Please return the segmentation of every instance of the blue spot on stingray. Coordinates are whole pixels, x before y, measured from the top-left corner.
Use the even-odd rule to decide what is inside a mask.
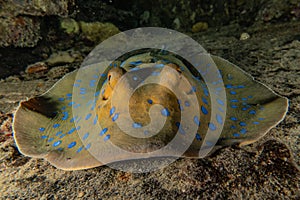
[[[79,83],[83,81],[79,79],[75,81],[78,82],[79,82]]]
[[[238,85],[237,88],[242,89],[240,88],[245,88],[245,86],[243,85]]]
[[[76,127],[76,130],[80,130],[81,126],[77,126],[79,127]]]
[[[233,88],[234,87],[230,84],[226,84],[225,87],[229,89],[229,88]]]
[[[109,134],[105,136],[103,140],[106,141],[110,139],[110,135]]]
[[[89,134],[89,132],[85,133],[85,134],[82,139],[84,140],[88,138]]]
[[[57,128],[61,125],[59,124],[55,124],[54,123],[53,128]]]
[[[86,145],[85,148],[87,150],[91,147],[91,143],[90,143]]]
[[[95,103],[94,101],[91,107],[91,111],[93,111],[96,105],[96,101]]]
[[[161,110],[161,113],[162,115],[168,117],[166,116],[170,116],[170,113],[168,109],[166,108],[165,108]]]
[[[40,137],[42,138],[40,139],[45,139],[49,137],[45,135],[44,135]]]
[[[99,135],[102,136],[108,131],[108,128],[104,128],[104,130],[103,128]]]
[[[77,108],[81,106],[81,104],[77,104],[73,106],[73,108]]]
[[[242,101],[246,101],[248,99],[246,98],[241,98]]]
[[[71,106],[75,104],[75,102],[70,102],[69,101],[68,106]]]
[[[223,119],[221,115],[217,114],[216,115],[216,119],[219,124],[222,124],[223,123]]]
[[[96,97],[99,96],[100,92],[101,91],[96,91],[98,92],[95,92],[94,96]]]
[[[66,108],[66,106],[64,106],[60,109],[63,110],[67,109]]]
[[[220,107],[218,107],[218,109],[220,112],[224,112],[224,110]]]
[[[258,120],[264,120],[266,118],[258,118]]]
[[[213,131],[217,129],[216,128],[215,124],[214,124],[210,122],[209,124],[208,122],[209,129]]]
[[[153,67],[158,68],[163,68],[164,66],[164,64],[160,63],[162,64],[157,64]]]
[[[245,111],[249,109],[247,107],[243,107],[242,110]]]
[[[199,141],[202,139],[199,133],[196,133],[196,139]]]
[[[76,83],[72,86],[77,87],[81,86],[79,85],[81,84]]]
[[[110,110],[110,116],[114,114],[115,110],[115,109],[114,105]]]
[[[248,98],[252,98],[254,96],[249,95],[251,96],[248,96]]]
[[[56,134],[56,136],[60,136],[58,135],[62,134],[62,131],[58,131]]]
[[[68,112],[64,111],[66,112],[62,112],[63,116],[61,119],[63,120],[67,120],[69,115],[68,116]]]
[[[62,98],[58,98],[58,101],[64,101],[66,99]]]
[[[80,94],[85,94],[86,92],[86,88],[80,88]]]
[[[157,76],[161,73],[159,72],[157,72],[155,71],[150,74],[153,76]]]
[[[196,87],[194,86],[193,85],[191,91],[194,92],[196,92]]]
[[[201,110],[203,114],[207,115],[208,113],[207,109],[203,106],[201,106]]]
[[[65,135],[66,137],[66,134],[62,134],[62,136],[61,134],[59,138],[62,139]]]
[[[77,153],[81,152],[83,150],[83,146],[82,146],[78,148],[76,152]]]
[[[95,84],[96,80],[90,80],[89,86],[91,87],[95,87],[96,85]]]
[[[244,128],[243,127],[240,131],[241,134],[246,134],[247,132],[248,131]]]
[[[49,138],[47,142],[52,142],[54,139],[55,138]]]
[[[39,130],[40,132],[44,132],[45,130],[45,128],[44,127],[40,127]]]
[[[53,143],[53,145],[54,147],[59,146],[62,142],[63,141],[59,140]]]
[[[141,128],[142,126],[142,124],[135,122],[132,124],[133,129],[134,128]]]
[[[204,104],[208,104],[208,102],[206,98],[204,97],[202,97],[202,100]]]
[[[233,129],[236,129],[236,126],[233,125],[229,128]]]
[[[178,129],[181,134],[185,134],[185,132],[180,123],[181,122],[176,122],[175,124],[178,128]]]
[[[181,100],[178,99],[177,101],[179,105],[179,109],[182,111],[184,110],[183,106],[181,104]]]
[[[207,89],[205,88],[203,89],[204,95],[208,97],[209,95],[209,93]]]
[[[194,121],[196,125],[200,126],[200,121],[198,117],[199,116],[194,116]]]
[[[246,123],[244,122],[240,122],[239,125],[242,126],[246,126]]]
[[[238,100],[236,99],[232,99],[229,101],[234,102],[238,102]]]
[[[112,121],[115,122],[118,118],[119,117],[119,113],[117,113],[112,117]]]
[[[143,62],[139,60],[137,61],[133,61],[128,64],[132,65],[136,65],[135,66],[139,65],[143,63]]]
[[[150,99],[149,99],[146,101],[150,104],[152,104],[154,102]]]
[[[133,76],[133,80],[136,81],[138,80],[138,77],[137,76]]]
[[[190,103],[187,101],[185,101],[185,106],[188,107],[190,106]]]
[[[236,105],[231,104],[231,106],[230,104],[231,108],[238,108],[238,106]]]
[[[77,128],[73,128],[66,133],[71,134],[76,130],[76,129]]]
[[[89,118],[93,115],[90,113],[88,113],[85,118],[85,120],[91,119]]]
[[[95,119],[94,117],[93,125],[95,125],[97,123],[98,119],[98,115],[96,113]]]
[[[232,90],[231,89],[230,94],[235,95],[236,93],[236,92]]]
[[[71,148],[75,146],[76,144],[76,142],[74,141],[72,142],[68,145],[68,148]]]
[[[72,118],[70,120],[71,124],[72,123],[79,117],[77,116],[76,116]]]
[[[235,117],[231,117],[229,118],[233,121],[237,121],[237,118]]]
[[[209,141],[206,141],[206,145],[211,146],[213,145],[213,143]]]
[[[253,124],[258,125],[259,123],[260,122],[254,121]]]
[[[221,105],[224,105],[224,102],[222,100],[218,99],[217,98],[217,102]]]
[[[233,133],[234,138],[235,137],[239,137],[241,135],[238,133]]]
[[[65,95],[68,97],[72,97],[72,95],[73,94],[69,93]]]
[[[124,60],[120,65],[120,67],[123,67],[124,66],[126,62]]]
[[[137,71],[141,69],[139,67],[135,67],[133,69],[132,67],[129,71],[133,72],[131,71]]]

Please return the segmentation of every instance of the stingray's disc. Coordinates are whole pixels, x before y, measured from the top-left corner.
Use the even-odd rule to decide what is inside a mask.
[[[21,103],[15,115],[13,128],[15,140],[19,149],[23,154],[34,157],[46,158],[50,162],[57,167],[65,170],[84,169],[125,160],[166,157],[194,157],[200,158],[206,156],[214,148],[236,144],[244,145],[255,142],[283,119],[287,111],[289,100],[276,94],[264,85],[256,81],[249,75],[231,63],[221,58],[207,54],[204,49],[194,50],[185,54],[184,49],[174,45],[166,49],[158,50],[145,42],[142,47],[150,47],[137,51],[131,51],[110,61],[95,62],[95,58],[104,50],[97,47],[84,63],[84,67],[65,76],[59,81],[47,92],[41,96],[30,99]],[[168,35],[168,41],[179,41],[178,44],[187,44],[192,49],[196,49],[196,45],[190,44],[193,40],[182,34],[174,35]],[[171,31],[166,29],[158,30],[162,32],[154,42],[160,42]],[[133,43],[138,43],[135,35],[134,42],[130,43],[121,35],[127,45],[124,51],[134,47]],[[152,29],[146,29],[147,33],[139,38],[144,41],[146,36],[150,38]],[[111,47],[104,42],[104,47],[113,55]],[[153,170],[152,166],[142,166],[144,171]],[[118,38],[112,39],[121,43]]]

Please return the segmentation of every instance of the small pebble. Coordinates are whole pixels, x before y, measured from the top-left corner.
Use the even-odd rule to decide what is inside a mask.
[[[48,66],[43,62],[38,62],[33,64],[32,64],[27,67],[25,71],[28,74],[32,74],[40,72],[46,71],[48,70]]]
[[[84,196],[84,192],[79,192],[77,196],[79,198],[83,197]]]
[[[240,40],[246,40],[250,38],[250,35],[247,33],[245,32],[240,35]]]
[[[195,33],[207,30],[208,28],[208,23],[206,22],[199,22],[195,24],[194,24],[192,28],[192,32]]]

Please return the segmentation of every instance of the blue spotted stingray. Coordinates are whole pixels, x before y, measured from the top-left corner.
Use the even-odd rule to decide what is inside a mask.
[[[47,159],[52,165],[65,170],[73,170],[90,168],[103,165],[118,160],[129,160],[133,158],[119,151],[110,156],[111,144],[125,151],[136,153],[154,152],[171,142],[177,133],[181,142],[189,145],[180,157],[198,157],[202,146],[210,146],[214,145],[214,149],[221,147],[233,145],[245,145],[255,142],[281,121],[287,112],[288,100],[276,94],[264,85],[256,81],[249,75],[233,64],[217,56],[211,56],[218,69],[220,80],[207,85],[203,77],[208,77],[209,65],[204,63],[200,70],[193,70],[190,65],[177,57],[169,54],[140,53],[140,54],[127,57],[115,61],[108,66],[98,66],[107,68],[106,72],[100,74],[95,70],[85,69],[83,78],[78,80],[78,70],[70,73],[65,76],[43,95],[21,102],[14,118],[14,137],[20,152],[28,156]],[[211,135],[218,130],[222,131],[215,144],[203,139],[209,134]],[[185,99],[178,99],[175,90],[185,94]],[[226,99],[216,97],[224,88]],[[149,80],[147,84],[135,90],[136,85],[143,83],[145,79]],[[103,154],[105,158],[103,162],[96,157]],[[161,105],[155,110],[150,110],[154,105]],[[131,134],[126,133],[126,129],[132,129]],[[192,138],[190,142],[185,141],[187,137]],[[169,149],[176,151],[175,145]],[[182,124],[183,117],[187,123]],[[130,113],[130,119],[125,113]],[[211,86],[215,90],[208,90]],[[190,114],[196,110],[197,114]],[[159,131],[155,129],[160,126]],[[183,81],[188,80],[189,84]]]

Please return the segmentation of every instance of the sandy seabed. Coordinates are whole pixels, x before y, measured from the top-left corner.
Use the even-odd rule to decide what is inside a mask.
[[[86,170],[74,171],[63,171],[51,166],[46,160],[25,157],[19,153],[15,145],[13,138],[9,132],[11,123],[12,114],[20,101],[33,96],[41,94],[51,87],[57,80],[67,72],[73,70],[74,66],[66,65],[55,69],[41,77],[32,77],[23,78],[19,75],[12,76],[0,82],[0,122],[2,126],[0,137],[0,199],[74,199],[78,198],[87,199],[196,199],[300,199],[300,187],[299,189],[300,177],[299,167],[300,161],[300,62],[300,22],[290,22],[281,24],[259,25],[244,29],[235,24],[217,29],[212,28],[205,32],[191,35],[209,52],[222,57],[237,65],[282,96],[289,98],[290,102],[289,111],[284,121],[274,128],[262,139],[251,145],[240,148],[234,147],[228,147],[220,150],[205,159],[180,159],[159,171],[141,174],[134,174],[115,170],[105,166]],[[249,39],[242,41],[238,39],[243,31],[250,35]]]

